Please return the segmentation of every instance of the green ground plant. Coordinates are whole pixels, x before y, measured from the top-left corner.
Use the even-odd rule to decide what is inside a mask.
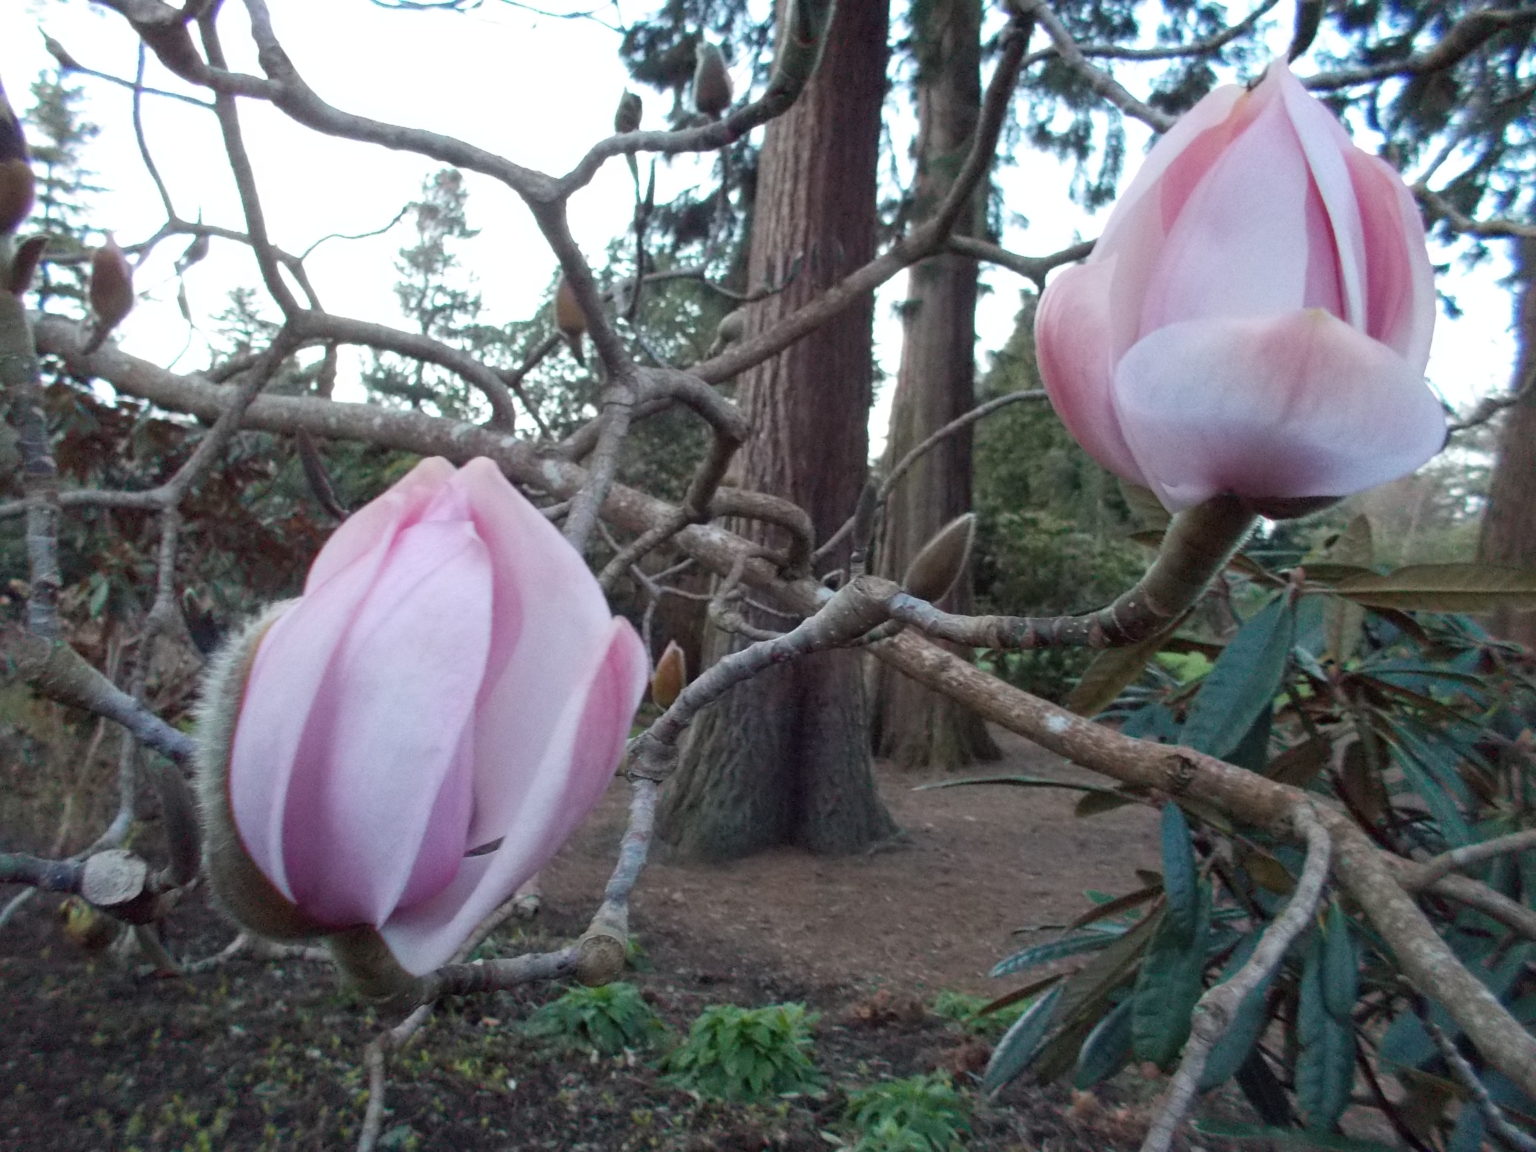
[[[686,1039],[664,1059],[664,1068],[678,1086],[710,1098],[742,1102],[761,1102],[778,1095],[817,1091],[821,1078],[815,1063],[812,1031],[819,1016],[798,1003],[787,1003],[747,1009],[734,1005],[708,1006],[693,1023]]]
[[[971,1131],[969,1102],[948,1077],[934,1072],[885,1082],[850,1091],[845,1118],[857,1134],[846,1147],[852,1152],[954,1152],[965,1147],[965,1139]]]
[[[635,985],[622,981],[598,987],[574,987],[533,1013],[524,1026],[524,1035],[552,1046],[588,1050],[603,1055],[618,1055],[625,1051],[651,1048],[665,1035],[665,1026]]]

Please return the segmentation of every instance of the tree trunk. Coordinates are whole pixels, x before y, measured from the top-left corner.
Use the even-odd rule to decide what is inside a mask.
[[[1536,569],[1536,389],[1528,386],[1536,371],[1536,242],[1529,239],[1518,242],[1514,255],[1518,297],[1516,320],[1518,352],[1512,388],[1525,391],[1523,397],[1506,411],[1479,542],[1480,561]],[[1504,607],[1493,614],[1489,625],[1495,634],[1536,649],[1536,612],[1514,612]]]
[[[974,261],[952,254],[940,254],[912,268],[904,313],[905,333],[885,459],[887,470],[927,437],[974,406],[975,376],[974,351],[978,269]],[[919,123],[914,213],[919,220],[932,212],[950,191],[975,129],[980,109],[980,0],[935,0],[913,15],[922,21],[914,30]],[[876,754],[908,767],[931,765],[952,768],[1000,755],[980,719],[963,707],[879,663],[874,669],[874,725]],[[878,553],[879,571],[898,581],[922,546],[946,523],[971,509],[972,435],[969,426],[930,449],[898,482],[887,504]],[[969,612],[972,601],[968,572],[941,604],[949,611]],[[983,198],[977,194],[956,229],[960,234],[980,235]]]
[[[859,655],[842,651],[810,656],[741,684],[700,714],[661,802],[659,832],[684,857],[714,859],[742,856],[772,845],[792,842],[826,854],[860,851],[895,831],[873,784]],[[786,289],[751,306],[747,319],[749,335],[773,323],[873,256],[875,244],[875,179],[887,56],[887,0],[843,0],[838,7],[821,67],[799,102],[766,129],[749,257],[752,284],[780,283],[799,261]],[[743,405],[755,431],[738,461],[740,486],[788,499],[810,512],[818,538],[825,539],[852,513],[867,472],[867,419],[872,383],[872,299],[867,297],[743,379]],[[734,526],[750,538],[782,549],[783,535],[755,522]],[[706,657],[730,648],[716,633]],[[780,618],[756,617],[759,626],[783,628]],[[833,568],[846,562],[846,554],[828,559]]]

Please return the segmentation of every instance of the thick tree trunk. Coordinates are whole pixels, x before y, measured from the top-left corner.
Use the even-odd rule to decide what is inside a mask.
[[[1505,413],[1479,544],[1479,560],[1536,569],[1536,388],[1526,387],[1536,373],[1536,240],[1519,241],[1515,254],[1518,301],[1516,309],[1518,352],[1512,388],[1525,388],[1524,396]],[[1498,635],[1536,649],[1536,612],[1514,612],[1504,608],[1492,615],[1491,628]]]
[[[905,311],[905,333],[885,459],[887,470],[935,431],[974,406],[974,338],[977,279],[976,262],[944,253],[912,268]],[[914,30],[919,121],[915,215],[922,219],[948,194],[975,129],[980,107],[980,0],[935,0],[921,10],[921,22]],[[968,710],[879,663],[874,668],[874,728],[876,753],[903,766],[935,765],[951,768],[999,755],[981,720]],[[919,550],[944,524],[971,509],[972,435],[968,427],[928,451],[897,485],[888,503],[878,551],[879,571],[898,581]],[[969,612],[972,602],[968,573],[942,604],[949,611]],[[981,232],[982,196],[977,195],[956,230],[973,236]]]
[[[873,785],[860,657],[847,651],[812,656],[742,684],[699,716],[661,803],[660,831],[682,856],[717,859],[745,855],[771,845],[793,842],[826,854],[859,851],[895,831]],[[761,159],[750,259],[752,284],[779,283],[799,260],[786,290],[750,306],[748,334],[766,327],[872,256],[875,244],[875,182],[887,53],[887,0],[842,0],[837,11],[822,65],[801,101],[768,128]],[[743,404],[755,430],[738,463],[741,486],[789,499],[810,512],[818,538],[825,539],[853,510],[867,470],[867,418],[872,382],[872,300],[864,300],[744,378]],[[742,524],[737,531],[780,548],[784,539],[759,524]],[[783,627],[782,619],[759,618],[764,627]]]

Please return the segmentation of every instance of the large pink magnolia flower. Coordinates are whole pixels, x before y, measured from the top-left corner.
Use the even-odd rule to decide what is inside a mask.
[[[1113,212],[1090,258],[1054,279],[1040,302],[1035,331],[1042,378],[1056,409],[1072,434],[1105,468],[1152,489],[1170,510],[1179,510],[1226,491],[1247,498],[1264,511],[1264,500],[1342,496],[1404,475],[1435,454],[1444,443],[1445,414],[1423,379],[1434,319],[1434,291],[1422,224],[1404,183],[1388,165],[1355,147],[1334,117],[1307,93],[1283,62],[1275,62],[1252,92],[1233,85],[1212,91],[1161,138]]]
[[[431,458],[341,525],[316,558],[301,596],[261,636],[244,689],[229,755],[227,796],[241,848],[303,922],[323,930],[374,925],[404,969],[420,976],[443,964],[480,921],[548,861],[598,799],[611,779],[648,677],[648,660],[634,629],[611,613],[583,560],[486,458],[459,468]]]

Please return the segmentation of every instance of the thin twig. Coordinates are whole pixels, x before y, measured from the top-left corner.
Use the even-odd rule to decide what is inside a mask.
[[[1305,840],[1306,852],[1302,873],[1284,910],[1264,930],[1253,953],[1230,979],[1206,991],[1197,1002],[1183,1056],[1141,1146],[1141,1152],[1167,1152],[1197,1097],[1200,1080],[1212,1049],[1231,1027],[1245,1000],[1265,983],[1283,962],[1286,952],[1314,917],[1328,878],[1331,862],[1331,837],[1307,805],[1299,804],[1293,816],[1294,824]]]

